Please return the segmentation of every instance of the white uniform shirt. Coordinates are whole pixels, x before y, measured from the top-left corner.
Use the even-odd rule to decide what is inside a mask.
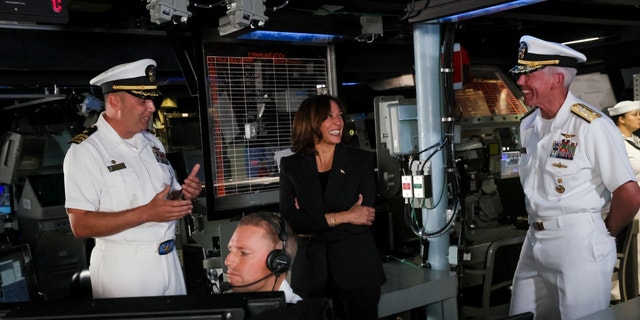
[[[80,143],[71,145],[65,157],[64,164],[65,190],[66,198],[65,207],[91,211],[108,212],[116,212],[145,205],[168,184],[172,184],[172,190],[181,189],[173,171],[166,158],[164,147],[154,135],[145,131],[137,134],[130,140],[123,140],[106,121],[102,113],[96,123],[97,131]],[[169,222],[148,222],[140,225],[100,239],[123,242],[161,242],[168,239],[173,239],[175,234],[176,221]]]
[[[520,161],[520,177],[526,196],[525,203],[531,218],[550,217],[581,212],[599,213],[611,197],[611,192],[624,183],[637,180],[627,159],[627,154],[618,129],[610,119],[594,108],[590,108],[603,116],[589,122],[571,112],[571,106],[577,103],[587,104],[569,93],[555,118],[550,120],[542,120],[540,110],[536,110],[522,120],[520,128],[523,151]],[[546,122],[548,128],[544,128]]]
[[[283,291],[285,293],[285,297],[286,303],[290,303],[293,304],[297,303],[303,299],[298,295],[293,292],[293,290],[288,283],[286,279],[284,279],[280,286],[279,291]]]
[[[632,134],[632,137],[625,137],[623,134],[623,139],[629,141],[639,148],[637,148],[625,141],[625,145],[632,168],[635,173],[637,179],[640,180],[640,138]]]

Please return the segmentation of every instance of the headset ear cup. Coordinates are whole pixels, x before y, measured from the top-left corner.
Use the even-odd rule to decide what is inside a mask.
[[[267,266],[270,271],[275,273],[279,275],[288,271],[291,265],[291,258],[287,254],[285,250],[274,250],[270,252],[267,258]]]

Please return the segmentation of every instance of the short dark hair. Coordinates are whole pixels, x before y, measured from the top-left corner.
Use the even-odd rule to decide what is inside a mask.
[[[323,138],[320,128],[322,123],[331,112],[331,101],[335,102],[343,113],[347,112],[345,103],[336,97],[328,95],[316,95],[308,98],[303,101],[299,107],[294,118],[293,123],[291,142],[291,151],[309,154],[315,154],[315,143]]]

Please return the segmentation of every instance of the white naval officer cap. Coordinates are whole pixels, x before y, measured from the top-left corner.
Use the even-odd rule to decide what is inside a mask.
[[[97,76],[90,80],[91,85],[101,86],[103,94],[118,91],[125,91],[135,96],[142,98],[154,98],[162,95],[158,90],[156,82],[156,62],[152,59],[142,59],[140,60],[115,66]]]
[[[513,74],[524,74],[533,72],[548,66],[555,66],[576,68],[578,64],[586,61],[587,59],[585,55],[563,44],[559,43],[546,41],[527,35],[521,37],[517,64],[509,72]]]
[[[630,101],[626,100],[628,101],[622,101],[618,103],[613,107],[607,109],[608,112],[610,116],[614,116],[624,114],[628,112],[636,110],[640,110],[640,101]]]

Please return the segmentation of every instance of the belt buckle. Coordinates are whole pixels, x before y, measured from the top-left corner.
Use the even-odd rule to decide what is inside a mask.
[[[545,230],[544,225],[542,221],[536,221],[534,222],[533,223],[533,228],[538,231]]]
[[[175,247],[175,242],[172,238],[171,240],[167,240],[159,244],[158,249],[158,254],[160,255],[164,255],[168,254],[173,251],[173,250]]]

